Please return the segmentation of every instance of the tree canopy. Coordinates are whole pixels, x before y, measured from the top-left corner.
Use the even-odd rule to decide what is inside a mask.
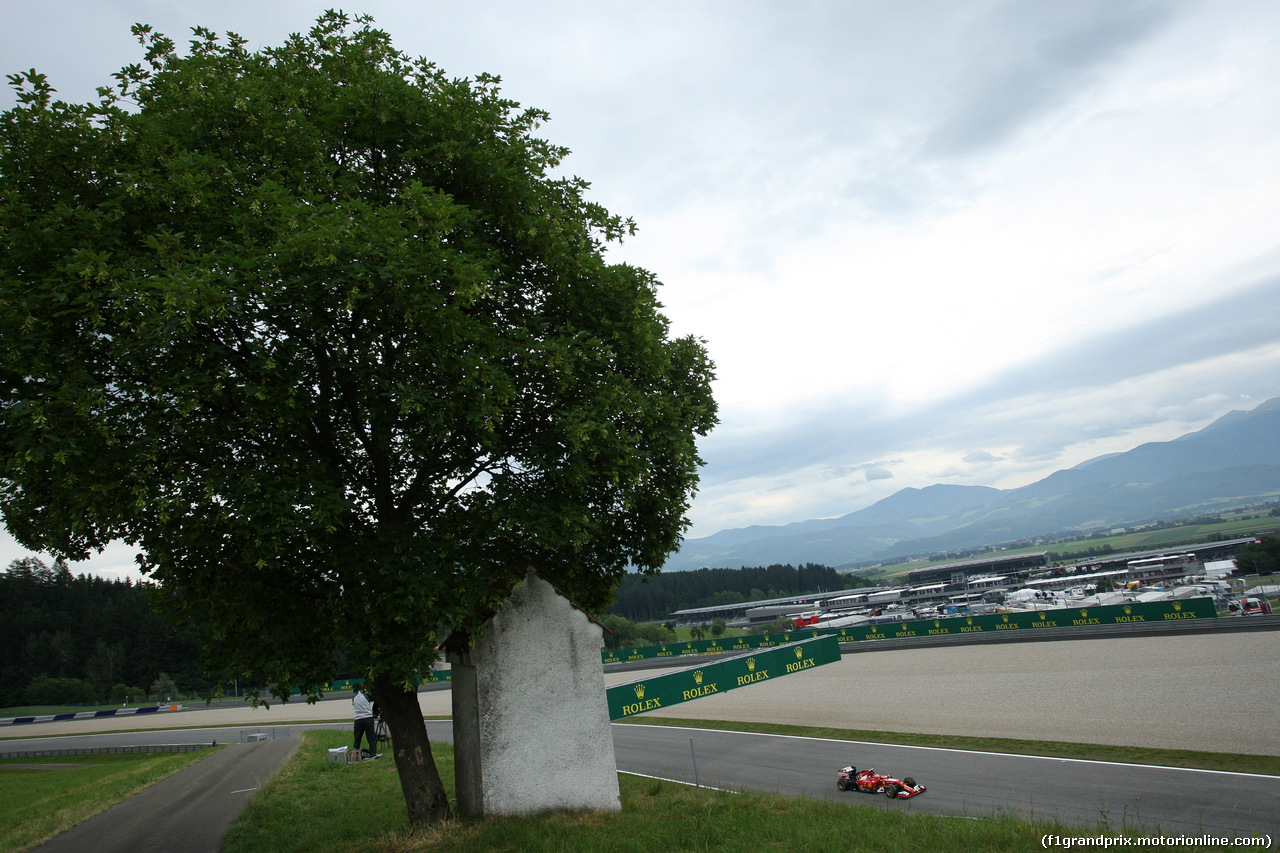
[[[1262,575],[1275,574],[1280,567],[1280,538],[1263,536],[1257,543],[1246,546],[1236,555],[1235,560],[1239,573],[1247,575],[1252,574]]]
[[[700,340],[671,337],[651,272],[605,261],[606,245],[632,233],[634,225],[586,199],[587,182],[556,174],[567,151],[534,135],[547,114],[502,98],[498,78],[451,79],[430,62],[406,58],[370,20],[331,12],[281,46],[248,51],[242,38],[197,28],[186,53],[145,25],[133,28],[146,53],[87,104],[65,104],[37,71],[10,76],[20,103],[0,117],[0,506],[9,529],[25,546],[76,559],[118,538],[138,546],[143,571],[159,583],[174,614],[203,624],[226,677],[260,678],[283,697],[292,686],[311,692],[329,679],[333,649],[343,644],[364,661],[376,690],[408,692],[443,630],[475,631],[530,565],[589,609],[603,609],[628,567],[655,572],[677,543],[697,480],[696,440],[715,424],[711,363]]]

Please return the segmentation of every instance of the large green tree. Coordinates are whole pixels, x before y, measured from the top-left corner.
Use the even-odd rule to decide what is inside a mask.
[[[132,543],[175,614],[202,623],[221,676],[264,679],[283,698],[292,686],[313,694],[329,677],[336,648],[362,660],[393,732],[396,762],[413,822],[446,816],[449,808],[430,754],[413,683],[445,630],[473,634],[531,564],[588,608],[602,608],[629,566],[655,572],[678,541],[697,480],[696,440],[715,424],[709,358],[697,339],[671,337],[650,272],[605,261],[605,248],[633,227],[585,198],[586,182],[557,175],[565,151],[533,135],[546,115],[501,98],[498,78],[450,79],[432,64],[407,58],[367,19],[327,12],[308,33],[256,52],[198,27],[186,53],[145,26],[134,27],[146,54],[88,104],[64,104],[36,71],[11,76],[20,103],[0,117],[0,508],[19,542],[77,559],[117,538]]]

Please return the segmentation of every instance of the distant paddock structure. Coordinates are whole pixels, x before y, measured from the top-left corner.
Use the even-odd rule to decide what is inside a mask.
[[[836,613],[855,612],[893,606],[906,609],[945,606],[963,607],[1004,591],[1025,588],[1053,591],[1094,584],[1106,577],[1117,583],[1159,583],[1204,571],[1204,563],[1232,559],[1240,550],[1258,541],[1256,536],[1153,550],[1093,557],[1051,569],[1048,551],[995,555],[919,568],[908,572],[906,585],[865,587],[709,607],[681,609],[670,616],[680,626],[705,626],[720,618],[733,627],[752,627],[816,612]]]

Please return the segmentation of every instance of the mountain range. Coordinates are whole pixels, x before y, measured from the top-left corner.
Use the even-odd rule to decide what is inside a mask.
[[[1146,443],[1126,452],[1100,456],[1017,489],[937,484],[920,489],[907,487],[867,508],[835,518],[809,520],[780,526],[755,526],[721,531],[706,537],[688,539],[668,560],[664,570],[818,563],[836,567],[1050,536],[1093,531],[1208,514],[1226,508],[1261,502],[1280,496],[1280,397],[1247,411],[1232,411],[1204,428],[1171,441]]]

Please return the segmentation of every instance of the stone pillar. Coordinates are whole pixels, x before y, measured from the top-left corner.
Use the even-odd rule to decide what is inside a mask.
[[[600,653],[604,641],[602,628],[530,569],[504,608],[488,621],[470,650],[451,651],[456,783],[459,813],[475,816],[528,814],[556,810],[620,811],[619,789]]]

